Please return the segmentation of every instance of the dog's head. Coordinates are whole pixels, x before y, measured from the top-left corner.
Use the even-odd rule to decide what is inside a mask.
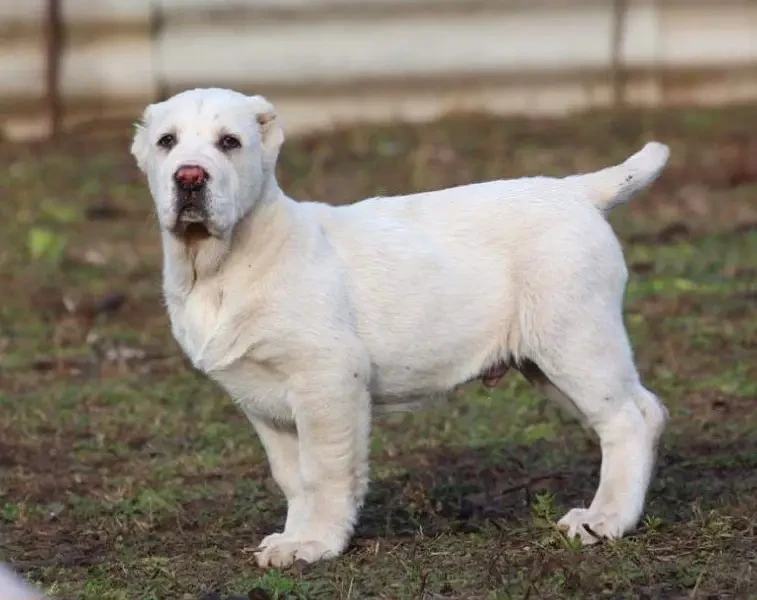
[[[283,136],[272,104],[261,96],[248,96],[229,90],[212,88],[186,91],[167,100],[147,107],[141,123],[137,125],[131,149],[139,167],[147,175],[161,228],[181,238],[226,237],[236,223],[248,213],[266,190],[272,179]]]

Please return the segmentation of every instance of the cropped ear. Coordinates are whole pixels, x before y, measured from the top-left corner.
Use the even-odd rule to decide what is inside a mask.
[[[256,95],[249,98],[258,124],[260,128],[261,144],[267,163],[275,163],[278,155],[279,150],[284,140],[284,135],[274,107],[272,103],[262,96]]]
[[[147,158],[150,146],[148,134],[148,129],[155,105],[148,105],[144,111],[141,121],[135,124],[135,132],[131,147],[131,152],[135,159],[139,168],[144,172],[146,171],[147,162]]]

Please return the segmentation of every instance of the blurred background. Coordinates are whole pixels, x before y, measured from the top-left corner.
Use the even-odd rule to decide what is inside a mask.
[[[627,103],[647,106],[742,101],[757,98],[757,3],[746,0],[29,0],[21,3],[5,0],[0,7],[0,131],[10,139],[40,136],[58,127],[113,115],[133,117],[147,103],[192,86],[219,85],[264,92],[273,98],[287,119],[289,131],[327,126],[335,122],[397,119],[426,119],[451,110],[472,109],[515,114],[546,114]]]
[[[263,599],[489,600],[511,598],[753,598],[757,592],[757,108],[757,0],[0,0],[0,558],[59,598],[102,600],[222,599],[228,592]],[[436,409],[377,420],[373,433],[371,490],[348,555],[309,569],[261,574],[250,557],[259,540],[283,524],[286,507],[269,475],[266,457],[243,413],[220,389],[188,366],[170,334],[161,291],[161,250],[152,199],[127,149],[144,106],[190,86],[228,86],[269,97],[276,104],[287,136],[278,165],[279,183],[292,198],[342,204],[370,196],[408,193],[491,179],[588,171],[622,161],[651,138],[670,144],[672,157],[659,182],[609,216],[625,251],[630,274],[624,315],[643,380],[665,400],[673,416],[643,521],[631,537],[580,552],[551,526],[566,510],[587,504],[596,486],[600,451],[590,437],[513,373],[491,391],[472,382]]]

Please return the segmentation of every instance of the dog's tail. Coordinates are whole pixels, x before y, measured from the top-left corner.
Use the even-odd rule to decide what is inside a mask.
[[[667,163],[670,152],[668,145],[657,142],[649,142],[639,151],[620,164],[591,173],[569,176],[565,180],[571,180],[584,186],[591,200],[595,206],[604,212],[608,211],[618,205],[628,201],[636,194],[651,185],[658,177]]]

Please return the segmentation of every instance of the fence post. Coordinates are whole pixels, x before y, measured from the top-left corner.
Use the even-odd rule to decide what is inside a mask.
[[[619,108],[625,103],[625,69],[622,54],[628,4],[628,0],[613,0],[613,18],[611,38],[611,78],[612,104],[613,108]]]
[[[62,54],[63,36],[63,31],[60,0],[47,0],[47,16],[45,29],[46,51],[46,100],[49,122],[49,134],[51,139],[56,137],[60,131],[62,112],[62,107],[60,95],[60,66]]]
[[[162,3],[152,0],[149,2],[150,14],[150,39],[152,67],[151,71],[154,78],[153,82],[157,97],[152,99],[155,101],[162,101],[168,99],[168,87],[163,75],[160,62],[158,58],[158,47],[165,28],[165,16]]]

